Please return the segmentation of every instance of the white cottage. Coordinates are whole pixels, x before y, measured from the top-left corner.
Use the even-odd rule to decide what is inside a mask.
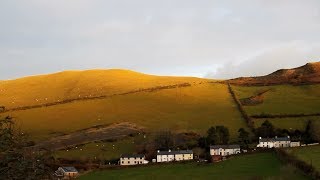
[[[210,155],[213,156],[227,156],[241,153],[240,149],[240,145],[213,145],[215,146],[210,146]]]
[[[134,165],[138,165],[147,164],[150,163],[146,160],[145,159],[145,155],[141,154],[134,155],[128,154],[123,154],[122,156],[121,154],[120,161],[120,165],[125,166]]]
[[[275,136],[275,138],[265,138],[259,137],[259,145],[258,143],[257,147],[264,148],[278,148],[291,147],[291,143],[290,136],[284,137],[279,137]]]
[[[193,158],[193,152],[192,150],[188,150],[174,151],[168,150],[170,151],[158,151],[157,154],[157,162],[166,162],[179,161],[192,160]]]

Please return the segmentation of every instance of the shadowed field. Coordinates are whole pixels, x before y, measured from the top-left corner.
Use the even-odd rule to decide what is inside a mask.
[[[299,159],[304,161],[309,164],[312,164],[319,172],[320,170],[320,160],[319,162],[320,156],[320,146],[318,145],[316,146],[310,146],[302,147],[291,149],[287,149],[288,152],[294,155]]]
[[[109,170],[93,172],[80,177],[81,180],[108,179],[173,179],[180,180],[189,179],[200,180],[211,179],[274,179],[290,179],[294,180],[307,179],[301,173],[296,171],[293,167],[283,165],[272,153],[261,153],[257,154],[239,156],[220,163],[214,164],[199,165],[195,163],[180,164],[162,165],[147,167],[140,167],[117,170]]]

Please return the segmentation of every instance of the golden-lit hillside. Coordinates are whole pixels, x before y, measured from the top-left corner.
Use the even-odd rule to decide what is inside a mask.
[[[105,125],[123,122],[129,122],[143,128],[148,132],[152,132],[167,129],[178,132],[194,131],[200,133],[205,133],[210,126],[219,125],[224,125],[228,127],[232,138],[236,138],[238,129],[246,126],[245,120],[243,120],[232,98],[229,93],[226,85],[218,83],[203,83],[181,88],[168,89],[152,92],[143,92],[131,94],[115,96],[103,99],[80,101],[52,106],[25,110],[8,112],[2,115],[9,115],[14,117],[22,128],[24,132],[28,132],[35,140],[42,140],[52,136],[69,133],[99,125]]]
[[[107,125],[124,122],[132,123],[150,132],[158,131],[162,129],[169,129],[178,132],[192,131],[200,133],[204,133],[210,126],[219,125],[226,125],[230,130],[232,139],[236,137],[238,129],[246,125],[229,92],[226,84],[217,83],[212,80],[189,77],[179,77],[157,76],[148,75],[126,70],[91,70],[89,71],[70,71],[47,75],[36,76],[0,82],[1,94],[0,98],[1,106],[5,106],[8,111],[1,114],[14,117],[24,132],[28,132],[34,140],[42,140],[59,135],[67,134],[99,125]],[[22,110],[14,108],[29,107]]]
[[[186,83],[198,83],[202,81],[208,81],[206,80],[197,78],[181,77],[175,77],[155,76],[143,74],[127,70],[115,70],[99,70],[77,71],[67,71],[54,74],[28,77],[14,80],[0,81],[0,106],[4,106],[9,109],[25,106],[29,106],[60,102],[70,99],[77,99],[111,95],[135,91],[142,89]]]

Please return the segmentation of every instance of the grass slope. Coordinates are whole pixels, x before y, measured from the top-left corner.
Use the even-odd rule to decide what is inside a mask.
[[[153,92],[144,92],[97,100],[82,101],[43,108],[39,108],[21,111],[10,112],[5,114],[15,117],[23,130],[29,133],[36,140],[43,140],[56,134],[67,133],[101,124],[110,124],[118,122],[131,122],[141,126],[145,127],[147,131],[157,131],[163,129],[170,129],[174,131],[193,131],[203,133],[211,126],[216,125],[224,125],[228,127],[231,134],[231,138],[236,138],[238,129],[242,127],[246,127],[246,124],[233,101],[229,93],[226,85],[217,83],[202,83],[183,88],[169,89]]]
[[[1,106],[4,106],[9,109],[24,106],[29,106],[57,102],[69,99],[87,97],[91,97],[121,93],[144,88],[148,88],[157,86],[170,85],[182,83],[197,83],[203,81],[209,81],[204,79],[184,77],[177,77],[155,76],[143,74],[127,70],[120,70],[115,69],[111,70],[99,70],[77,71],[67,71],[54,74],[28,77],[14,80],[0,81],[0,98]]]
[[[247,179],[259,178],[291,179],[307,179],[299,173],[298,173],[291,167],[284,167],[274,155],[270,153],[262,153],[258,154],[247,155],[235,157],[229,160],[216,164],[198,165],[194,163],[163,165],[147,167],[140,167],[117,170],[110,170],[93,172],[80,177],[81,180],[108,179],[151,179],[155,180],[159,179],[173,179],[177,180],[192,179]]]
[[[259,127],[265,120],[267,120],[273,124],[276,128],[292,130],[298,129],[299,130],[305,130],[307,123],[310,120],[315,121],[319,121],[320,123],[320,117],[316,116],[312,116],[314,117],[307,117],[289,118],[272,118],[254,119],[255,125],[255,127]]]
[[[264,94],[264,102],[261,104],[253,106],[245,106],[245,109],[249,115],[254,115],[263,113],[270,114],[306,114],[319,113],[320,101],[320,85],[305,85],[301,86],[285,85],[278,85],[276,86],[258,87],[232,86],[239,99],[246,98],[255,95],[264,90],[271,89],[271,90]]]
[[[54,152],[54,156],[57,158],[61,158],[75,160],[79,160],[98,159],[102,160],[104,159],[106,160],[119,159],[120,155],[134,152],[134,143],[137,138],[133,138],[131,137],[121,140],[120,140],[113,142],[107,142],[91,143],[79,146],[76,146],[70,149],[61,150]]]

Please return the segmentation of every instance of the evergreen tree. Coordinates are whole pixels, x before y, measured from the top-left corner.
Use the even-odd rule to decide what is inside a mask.
[[[249,131],[248,133],[244,128],[241,128],[238,130],[239,136],[238,135],[240,146],[243,148],[248,148],[248,144],[250,143]]]
[[[25,134],[21,133],[15,126],[15,124],[11,117],[7,117],[0,120],[0,179],[4,179],[17,180],[23,179],[28,180],[49,178],[47,177],[50,176],[49,169],[45,164],[45,155],[46,154],[34,151],[29,147],[27,147],[29,143]]]
[[[265,121],[264,121],[260,127],[255,130],[255,133],[257,137],[274,137],[275,135],[275,129],[273,125],[267,120]]]
[[[217,126],[213,127],[210,127],[207,132],[207,142],[210,144],[228,144],[230,136],[228,128],[227,128],[224,126]]]

